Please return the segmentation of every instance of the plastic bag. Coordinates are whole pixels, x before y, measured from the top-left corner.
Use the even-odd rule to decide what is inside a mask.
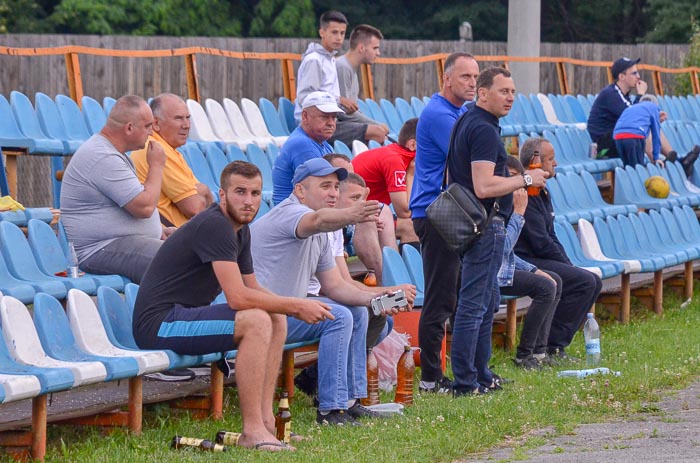
[[[392,330],[390,334],[378,345],[372,350],[377,360],[379,372],[378,373],[380,389],[386,391],[392,391],[397,381],[397,373],[396,369],[399,359],[404,351],[404,346],[410,345],[409,338],[407,334]]]

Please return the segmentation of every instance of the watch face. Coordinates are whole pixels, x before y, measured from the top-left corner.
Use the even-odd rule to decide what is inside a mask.
[[[526,186],[531,186],[533,182],[532,177],[528,174],[524,174],[523,176]]]

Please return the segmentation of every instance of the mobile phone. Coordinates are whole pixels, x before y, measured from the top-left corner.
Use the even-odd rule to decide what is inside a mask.
[[[396,292],[389,294],[376,297],[371,300],[371,306],[373,314],[377,316],[395,307],[400,309],[406,307],[408,303],[403,290],[397,290]]]

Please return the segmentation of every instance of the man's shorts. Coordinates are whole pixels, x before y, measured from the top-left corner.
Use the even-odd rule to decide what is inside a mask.
[[[183,355],[200,355],[235,350],[236,346],[234,342],[234,323],[236,311],[231,309],[226,303],[194,308],[186,308],[180,305],[176,305],[171,309],[161,325],[155,339],[149,345],[156,349],[168,349]]]

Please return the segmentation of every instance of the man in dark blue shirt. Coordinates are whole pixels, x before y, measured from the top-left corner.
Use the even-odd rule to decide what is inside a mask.
[[[531,186],[543,187],[548,174],[540,169],[527,170],[522,176],[509,177],[506,164],[507,154],[500,137],[499,118],[508,114],[514,101],[515,87],[509,71],[499,67],[490,67],[483,71],[477,79],[478,100],[475,106],[458,120],[454,128],[448,154],[447,164],[449,181],[457,183],[472,191],[482,202],[488,212],[498,206],[498,212],[462,257],[462,274],[461,285],[453,329],[451,357],[454,376],[453,391],[455,397],[466,395],[486,393],[499,387],[488,367],[491,354],[491,336],[493,316],[500,302],[500,295],[497,274],[502,262],[505,234],[505,222],[512,211],[512,192],[520,188]]]

